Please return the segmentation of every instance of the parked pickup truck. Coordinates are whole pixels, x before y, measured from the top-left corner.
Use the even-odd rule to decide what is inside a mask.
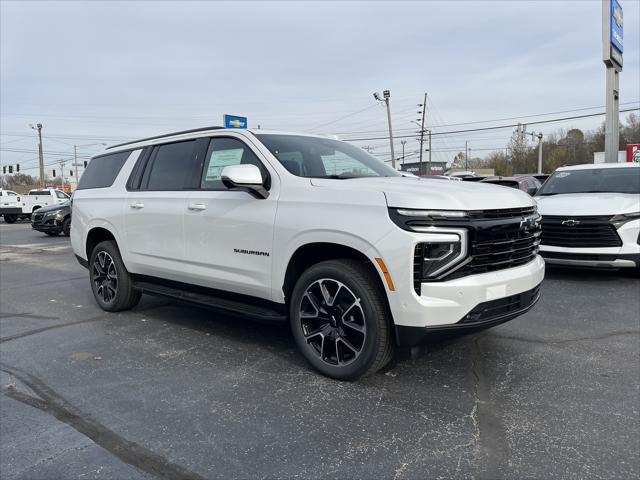
[[[27,195],[17,195],[16,201],[6,205],[2,202],[0,206],[0,215],[3,216],[6,223],[15,223],[20,218],[31,218],[32,213],[39,208],[51,205],[61,204],[70,199],[69,195],[62,190],[52,189],[45,189],[41,190],[30,190]]]

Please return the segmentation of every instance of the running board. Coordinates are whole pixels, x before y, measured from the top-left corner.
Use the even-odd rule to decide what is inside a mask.
[[[260,321],[269,322],[287,322],[287,316],[276,309],[260,305],[256,305],[246,301],[225,298],[211,294],[194,292],[188,290],[142,281],[133,281],[133,288],[141,291],[146,294],[161,296],[202,306],[224,313],[245,317]]]

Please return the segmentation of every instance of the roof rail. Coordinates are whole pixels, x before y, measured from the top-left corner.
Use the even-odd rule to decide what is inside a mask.
[[[175,132],[145,138],[113,145],[106,148],[108,150],[114,148],[128,145],[156,139],[178,135],[198,132],[212,130],[224,129],[226,127],[216,126],[209,127],[205,127]]]

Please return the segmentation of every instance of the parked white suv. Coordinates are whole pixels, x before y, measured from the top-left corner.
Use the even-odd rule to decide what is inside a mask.
[[[321,372],[335,378],[352,379],[380,369],[390,360],[395,344],[414,345],[437,331],[470,331],[502,323],[530,309],[539,298],[539,287],[544,275],[544,262],[538,255],[539,219],[534,200],[523,192],[500,187],[406,177],[358,148],[345,142],[316,136],[273,132],[208,128],[183,132],[115,146],[91,160],[73,197],[72,247],[79,261],[90,270],[90,283],[98,304],[107,312],[134,307],[142,291],[206,305],[224,312],[273,321],[289,321],[297,344],[308,361]]]
[[[537,193],[536,199],[542,218],[542,232],[541,254],[548,263],[578,266],[619,268],[640,267],[640,166],[636,162],[615,164],[596,164],[578,165],[558,168],[547,180]]]

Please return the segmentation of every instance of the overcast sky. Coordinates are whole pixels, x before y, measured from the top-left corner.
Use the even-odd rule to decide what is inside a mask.
[[[601,59],[601,0],[560,2],[544,1],[465,2],[452,0],[427,2],[169,2],[68,2],[0,1],[0,53],[0,157],[4,165],[20,163],[25,173],[36,173],[36,142],[28,123],[43,123],[45,163],[70,156],[75,144],[118,141],[181,129],[221,124],[223,113],[247,114],[252,127],[339,134],[343,139],[384,136],[387,116],[371,95],[376,90],[390,89],[394,131],[408,135],[424,91],[429,95],[427,122],[435,133],[479,125],[443,126],[520,116],[523,122],[602,111],[605,100],[605,69]],[[640,1],[621,0],[624,11],[624,69],[619,80],[621,108],[638,107],[640,98]],[[504,148],[512,130],[503,130],[434,137],[434,159],[450,159],[466,140],[479,157],[493,148]],[[530,127],[548,133],[560,127],[595,128],[603,117]],[[373,146],[373,153],[382,157],[389,153],[388,141],[371,139],[357,144]],[[525,116],[579,109],[586,110],[535,117]],[[88,156],[100,147],[82,147],[79,152]],[[409,137],[406,152],[416,151],[416,141]],[[480,125],[515,123],[511,120]],[[397,156],[401,148],[399,138],[396,143]]]

